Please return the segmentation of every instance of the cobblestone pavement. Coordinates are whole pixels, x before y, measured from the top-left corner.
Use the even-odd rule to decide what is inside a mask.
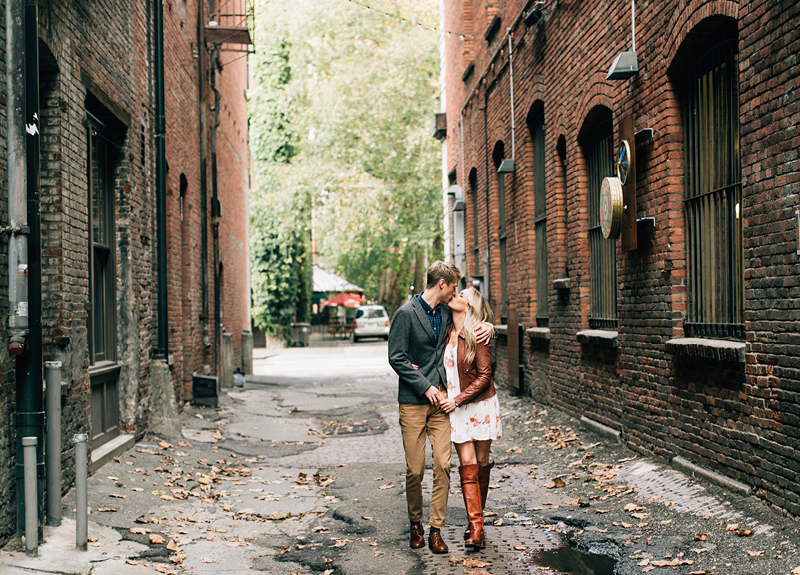
[[[340,574],[497,575],[531,573],[597,575],[782,574],[800,573],[798,524],[755,499],[732,494],[634,452],[580,427],[580,422],[548,407],[500,391],[505,437],[493,445],[494,470],[487,507],[487,548],[481,552],[465,552],[461,535],[466,518],[458,484],[457,460],[454,453],[447,527],[444,534],[451,552],[443,556],[409,549],[403,475],[404,463],[397,418],[395,380],[380,363],[386,344],[366,344],[345,354],[332,378],[325,369],[331,348],[321,355],[314,349],[290,350],[291,362],[279,355],[263,360],[244,388],[224,392],[219,409],[186,406],[181,415],[182,437],[146,436],[131,450],[90,477],[90,549],[82,554],[71,549],[74,539],[74,493],[64,498],[65,523],[58,529],[47,528],[39,559],[25,558],[12,544],[0,556],[0,574],[61,573],[89,574],[208,573]],[[426,503],[430,495],[430,470],[423,484]],[[302,362],[302,376],[293,376],[295,362]],[[354,376],[342,375],[353,367]]]

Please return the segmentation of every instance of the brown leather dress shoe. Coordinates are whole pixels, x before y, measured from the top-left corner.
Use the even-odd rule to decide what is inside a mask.
[[[424,547],[425,543],[423,526],[420,524],[414,525],[412,524],[410,528],[410,547],[413,549],[418,549]]]
[[[429,535],[429,546],[431,550],[435,554],[443,554],[448,553],[448,548],[439,532],[434,532]]]

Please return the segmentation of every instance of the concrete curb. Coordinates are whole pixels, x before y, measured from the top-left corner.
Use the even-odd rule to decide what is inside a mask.
[[[701,477],[735,493],[745,496],[750,495],[752,490],[750,486],[744,484],[725,476],[698,466],[681,457],[676,456],[671,461],[672,466],[692,476],[697,476]]]
[[[583,416],[580,421],[584,427],[600,435],[618,443],[620,440],[620,431],[615,430],[600,423]]]

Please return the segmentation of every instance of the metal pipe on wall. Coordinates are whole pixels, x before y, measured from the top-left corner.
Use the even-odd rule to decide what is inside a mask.
[[[210,82],[214,95],[214,122],[212,126],[210,137],[211,156],[212,200],[212,240],[214,275],[214,328],[215,340],[214,344],[215,362],[215,374],[217,378],[221,376],[220,354],[221,342],[221,312],[219,238],[219,228],[221,213],[221,208],[218,196],[218,184],[217,161],[216,136],[217,130],[220,123],[220,104],[221,94],[216,85],[216,73],[219,60],[219,52],[215,50],[211,52],[210,65]]]
[[[511,125],[511,140],[512,154],[511,159],[515,161],[515,124],[514,101],[513,63],[513,49],[511,33],[511,27],[508,30],[508,48],[509,70],[510,92],[510,103]]]
[[[166,192],[165,108],[164,97],[164,48],[163,25],[163,0],[155,0],[154,28],[155,92],[154,98],[155,102],[156,194],[157,277],[157,332],[158,336],[156,358],[167,359],[168,350],[167,271]]]
[[[56,526],[61,524],[61,385],[61,371],[62,363],[58,361],[49,361],[45,363],[46,401],[46,481],[47,521],[48,525]]]
[[[21,76],[15,70],[15,80],[22,80],[15,88],[24,96],[22,122],[17,128],[24,127],[24,181],[27,227],[20,226],[20,234],[28,233],[26,254],[17,253],[16,282],[27,280],[27,306],[19,305],[23,300],[17,300],[17,318],[27,313],[27,340],[24,344],[24,330],[16,330],[10,352],[16,356],[16,429],[17,531],[22,532],[25,519],[32,513],[39,524],[43,510],[37,503],[35,509],[27,509],[22,494],[24,490],[23,437],[37,437],[36,455],[37,501],[42,502],[44,472],[43,451],[44,442],[43,431],[44,424],[42,370],[41,279],[39,176],[39,94],[38,9],[37,0],[25,0],[22,20],[18,20],[19,6],[14,7],[15,20],[10,27],[21,23],[24,40],[22,53],[16,53],[22,63],[23,72]],[[21,188],[16,174],[14,184],[17,194]],[[17,155],[13,169],[18,171],[21,164]],[[22,265],[27,254],[27,270]],[[20,143],[15,136],[14,146]],[[19,198],[13,201],[19,207]],[[39,538],[43,534],[39,525]],[[15,49],[19,47],[16,38]]]
[[[200,206],[201,228],[201,283],[202,305],[201,314],[203,345],[208,348],[210,344],[208,321],[209,317],[208,278],[208,209],[207,186],[207,124],[205,94],[205,62],[206,50],[204,34],[205,24],[205,15],[203,9],[203,2],[198,2],[198,67],[199,109],[200,165]]]
[[[36,509],[38,505],[36,468],[37,466],[37,436],[22,437],[23,453],[24,479],[24,495],[25,505],[27,509]],[[38,556],[38,544],[39,540],[38,529],[38,517],[34,514],[27,512],[25,522],[25,547],[27,556]]]

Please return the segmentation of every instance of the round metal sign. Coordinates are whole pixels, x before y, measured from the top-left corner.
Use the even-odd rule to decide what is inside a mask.
[[[617,175],[620,181],[624,185],[626,182],[628,173],[630,158],[630,148],[628,143],[625,139],[620,144],[617,165]]]
[[[605,177],[602,183],[600,197],[600,222],[602,231],[605,238],[610,239],[616,239],[620,234],[622,223],[624,206],[623,201],[622,184],[619,178],[613,177]]]

